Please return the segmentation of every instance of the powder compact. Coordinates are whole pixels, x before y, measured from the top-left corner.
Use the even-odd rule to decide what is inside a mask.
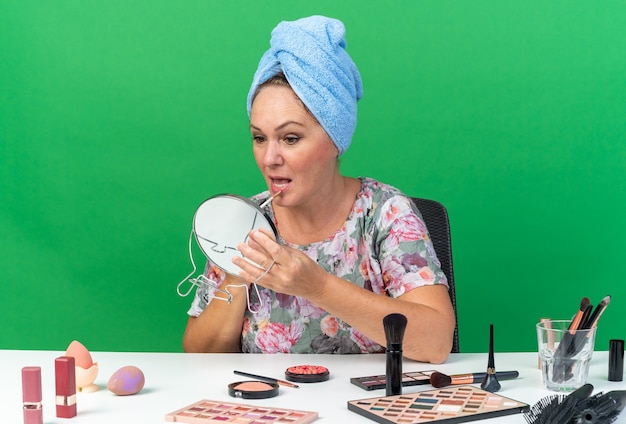
[[[321,382],[329,380],[329,370],[325,367],[317,365],[298,365],[289,367],[285,372],[286,379],[293,382],[306,383],[310,383]]]
[[[249,399],[264,399],[277,396],[279,392],[279,388],[278,384],[274,383],[259,381],[243,381],[241,382],[235,382],[228,385],[229,395],[236,398]]]

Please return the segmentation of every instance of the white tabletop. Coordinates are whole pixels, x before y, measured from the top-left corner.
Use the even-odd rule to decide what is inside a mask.
[[[385,355],[326,355],[210,354],[99,352],[91,352],[93,359],[99,366],[99,374],[95,382],[101,388],[96,393],[78,393],[78,415],[70,420],[56,417],[54,402],[54,360],[65,352],[0,350],[0,416],[3,423],[22,423],[21,368],[25,366],[42,366],[44,424],[71,422],[76,424],[123,423],[162,423],[166,414],[203,399],[244,403],[270,407],[317,411],[320,418],[315,422],[336,423],[340,422],[369,423],[374,422],[347,409],[347,401],[382,396],[385,390],[366,391],[350,383],[350,378],[385,374]],[[232,373],[236,370],[283,379],[287,367],[301,364],[323,365],[330,370],[330,380],[322,383],[300,384],[300,388],[296,389],[281,386],[278,397],[261,400],[243,400],[229,397],[227,384],[246,379]],[[502,389],[498,394],[532,405],[541,398],[555,393],[543,389],[536,353],[497,353],[495,358],[497,371],[518,370],[521,376],[514,380],[501,381]],[[436,370],[446,374],[481,372],[486,370],[487,354],[452,354],[445,364],[433,365],[404,360],[403,371]],[[115,396],[105,388],[109,378],[116,370],[127,365],[138,366],[145,375],[145,387],[139,394],[130,396]],[[588,380],[595,388],[594,393],[615,390],[626,390],[626,382],[608,382],[607,352],[594,352]],[[485,420],[491,423],[527,423],[521,414]],[[408,393],[432,389],[431,385],[404,387],[403,392]],[[626,412],[622,412],[617,423],[626,423]]]

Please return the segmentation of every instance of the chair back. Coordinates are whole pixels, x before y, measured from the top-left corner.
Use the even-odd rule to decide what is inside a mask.
[[[441,265],[442,270],[447,278],[449,286],[449,293],[455,314],[455,326],[453,344],[451,352],[456,353],[460,352],[459,347],[458,322],[452,255],[450,224],[446,208],[439,202],[433,200],[411,197],[412,200],[419,210],[426,225],[433,243],[434,248]]]

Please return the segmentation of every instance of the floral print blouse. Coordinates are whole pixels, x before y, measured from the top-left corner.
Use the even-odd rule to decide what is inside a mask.
[[[361,177],[362,186],[347,221],[331,238],[304,246],[293,244],[279,238],[281,243],[303,252],[328,272],[370,291],[384,296],[397,297],[420,286],[447,283],[421,215],[411,200],[395,188],[367,177]],[[384,352],[384,347],[371,340],[346,323],[304,298],[277,293],[258,285],[258,293],[252,286],[250,290],[250,310],[246,310],[241,340],[242,351],[252,353],[373,353]],[[189,316],[198,316],[213,297],[214,290],[206,284],[196,289],[195,297],[188,312]],[[209,261],[204,275],[218,284],[224,279],[224,272]],[[259,204],[270,196],[266,191],[251,198]],[[271,205],[266,208],[271,219],[275,221]]]

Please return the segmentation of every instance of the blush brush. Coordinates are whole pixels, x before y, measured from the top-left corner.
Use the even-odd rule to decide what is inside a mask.
[[[485,372],[461,374],[449,375],[439,372],[433,372],[430,376],[430,384],[436,388],[441,388],[453,385],[470,384],[481,382],[486,376]],[[519,375],[519,371],[501,371],[496,373],[496,377],[500,380],[516,379]]]
[[[407,319],[404,315],[397,313],[393,313],[383,317],[383,323],[386,340],[386,396],[402,394],[402,346],[404,334],[407,323]]]

